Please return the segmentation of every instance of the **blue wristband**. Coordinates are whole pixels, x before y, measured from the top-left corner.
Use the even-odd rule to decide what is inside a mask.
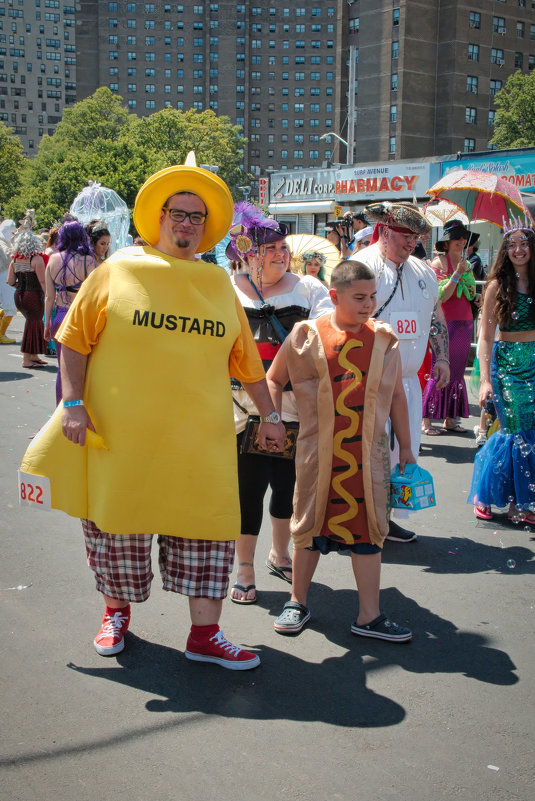
[[[74,400],[70,401],[63,401],[63,407],[66,408],[80,406],[84,406],[84,404],[83,400]]]

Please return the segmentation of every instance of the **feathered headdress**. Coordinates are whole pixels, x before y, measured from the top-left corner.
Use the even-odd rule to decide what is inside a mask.
[[[230,231],[230,242],[226,250],[226,254],[229,259],[236,261],[242,261],[257,250],[258,246],[285,238],[288,232],[286,225],[266,216],[257,206],[247,201],[240,201],[235,206],[233,221]]]
[[[12,254],[19,254],[26,258],[33,256],[31,255],[42,253],[44,248],[43,242],[31,229],[35,223],[34,214],[34,209],[27,209],[24,218],[19,221],[20,225],[13,237],[11,241],[10,249]]]

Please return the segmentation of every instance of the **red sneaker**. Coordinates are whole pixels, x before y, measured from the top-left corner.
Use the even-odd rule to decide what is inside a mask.
[[[244,650],[228,641],[225,637],[222,630],[218,629],[213,635],[202,640],[195,639],[192,633],[188,637],[185,654],[189,660],[214,663],[231,670],[245,670],[257,667],[260,663],[260,658],[255,654]]]
[[[124,635],[128,630],[130,619],[130,605],[121,609],[113,610],[107,606],[103,617],[101,627],[94,641],[95,650],[101,655],[108,656],[116,654],[120,652],[124,649]]]

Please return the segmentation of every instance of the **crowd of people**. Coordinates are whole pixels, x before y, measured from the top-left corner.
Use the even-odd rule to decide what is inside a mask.
[[[469,416],[464,378],[478,298],[466,247],[477,247],[477,238],[457,219],[445,226],[433,262],[418,250],[431,227],[420,209],[411,203],[372,203],[365,212],[328,222],[326,236],[340,251],[340,261],[328,275],[321,250],[301,252],[297,271],[292,271],[287,227],[245,201],[235,206],[224,181],[189,162],[159,171],[140,188],[133,213],[140,243],[109,255],[109,235],[99,221],[86,230],[75,220],[65,221],[49,243],[50,253],[40,253],[28,216],[13,239],[8,281],[16,287],[15,302],[26,318],[23,367],[36,367],[47,337],[56,339],[59,364],[56,413],[30,444],[21,469],[51,483],[51,505],[81,519],[87,557],[105,608],[93,647],[104,657],[123,651],[133,603],[145,602],[150,592],[152,531],[158,534],[160,572],[164,590],[188,596],[191,621],[185,656],[240,671],[258,666],[260,658],[227,639],[219,625],[237,553],[236,581],[230,589],[230,601],[245,606],[258,601],[255,560],[266,492],[270,491],[271,540],[265,563],[271,575],[291,585],[290,597],[272,625],[281,635],[298,634],[311,618],[307,595],[320,554],[349,551],[359,597],[359,610],[350,633],[397,643],[411,640],[411,630],[394,622],[380,607],[381,554],[386,540],[409,544],[417,535],[402,524],[408,512],[391,509],[390,472],[417,463],[422,432],[433,436],[432,420],[443,419],[446,431],[465,433],[458,419]],[[494,507],[508,507],[509,518],[535,525],[534,353],[535,237],[526,219],[507,228],[484,293],[480,350],[480,406],[495,405],[500,428],[477,453],[470,497],[477,518],[491,520]],[[227,235],[231,275],[201,257]],[[418,374],[430,347],[431,363],[423,394]],[[142,425],[143,438],[131,436]]]

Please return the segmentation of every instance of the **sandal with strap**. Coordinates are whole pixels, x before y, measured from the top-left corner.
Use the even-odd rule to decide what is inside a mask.
[[[271,573],[277,576],[283,580],[291,584],[292,582],[292,566],[278,566],[271,562],[272,561],[266,560],[266,565]],[[286,575],[287,572],[290,575]]]
[[[479,519],[488,521],[493,519],[493,515],[489,506],[485,506],[477,503],[474,507],[474,512],[475,516]]]

